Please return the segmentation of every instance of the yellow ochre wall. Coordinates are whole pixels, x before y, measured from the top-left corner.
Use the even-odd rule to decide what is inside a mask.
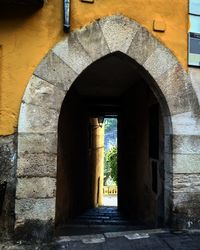
[[[42,8],[36,11],[31,11],[17,7],[4,9],[0,8],[0,135],[8,135],[14,133],[17,127],[20,106],[22,97],[28,81],[36,67],[48,51],[64,36],[63,27],[63,0],[47,0]],[[171,49],[185,68],[187,68],[187,41],[188,19],[188,0],[172,0],[168,1],[164,0],[95,0],[94,4],[83,3],[78,0],[71,0],[71,30],[77,29],[101,17],[116,14],[121,14],[135,20],[144,26],[166,45],[167,47]],[[153,32],[153,20],[165,22],[166,28],[166,32]]]

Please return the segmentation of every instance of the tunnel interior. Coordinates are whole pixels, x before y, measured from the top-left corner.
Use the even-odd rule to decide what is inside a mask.
[[[98,131],[97,116],[116,116],[118,121],[118,209],[127,215],[131,221],[138,221],[153,228],[162,226],[164,222],[164,133],[163,117],[161,106],[152,89],[155,83],[145,70],[132,59],[120,52],[115,52],[104,57],[93,63],[81,73],[72,85],[67,94],[63,102],[60,114],[58,128],[58,151],[57,174],[56,209],[56,227],[67,224],[70,219],[79,215],[88,209],[97,207],[99,202],[98,199],[99,185],[101,174],[97,173],[97,163],[103,160],[102,155],[97,144],[100,143],[101,131]],[[95,131],[91,128],[97,128]]]

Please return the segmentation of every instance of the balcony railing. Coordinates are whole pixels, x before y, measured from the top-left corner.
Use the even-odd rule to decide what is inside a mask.
[[[103,195],[117,195],[117,190],[118,192],[117,187],[118,186],[104,186],[103,189]]]

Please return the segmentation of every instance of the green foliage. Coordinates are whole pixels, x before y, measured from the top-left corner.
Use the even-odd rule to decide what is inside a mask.
[[[117,128],[117,119],[115,118],[106,118],[104,121],[104,125],[105,133],[112,131],[112,130]]]
[[[108,161],[106,161],[106,157],[105,155],[104,166],[104,186],[106,186],[106,183],[109,178],[111,175],[110,171],[111,172],[110,166]]]
[[[106,160],[105,163],[105,167],[109,173],[113,180],[113,181],[117,183],[117,147],[115,147],[117,146],[113,147],[107,152],[106,153],[106,157],[105,155]]]

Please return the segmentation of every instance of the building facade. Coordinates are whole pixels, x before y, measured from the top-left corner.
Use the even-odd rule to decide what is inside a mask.
[[[172,1],[170,5],[165,0],[153,1],[130,0],[122,1],[110,0],[106,1],[96,0],[92,3],[76,0],[70,2],[70,29],[67,33],[63,31],[63,1],[52,0],[38,3],[31,1],[29,5],[20,4],[16,1],[5,4],[1,10],[0,21],[0,55],[1,59],[0,80],[0,107],[1,213],[0,217],[2,237],[10,237],[14,233],[20,237],[25,234],[44,238],[57,227],[66,223],[69,217],[77,214],[89,207],[93,200],[85,194],[90,193],[89,181],[90,170],[87,170],[90,161],[88,152],[90,148],[89,144],[88,119],[95,115],[117,115],[119,123],[119,207],[131,215],[143,218],[153,227],[168,226],[178,229],[200,228],[200,110],[199,106],[200,90],[200,68],[188,67],[189,2],[185,0]],[[79,179],[81,191],[74,192],[72,180]],[[81,173],[79,178],[77,172]]]

